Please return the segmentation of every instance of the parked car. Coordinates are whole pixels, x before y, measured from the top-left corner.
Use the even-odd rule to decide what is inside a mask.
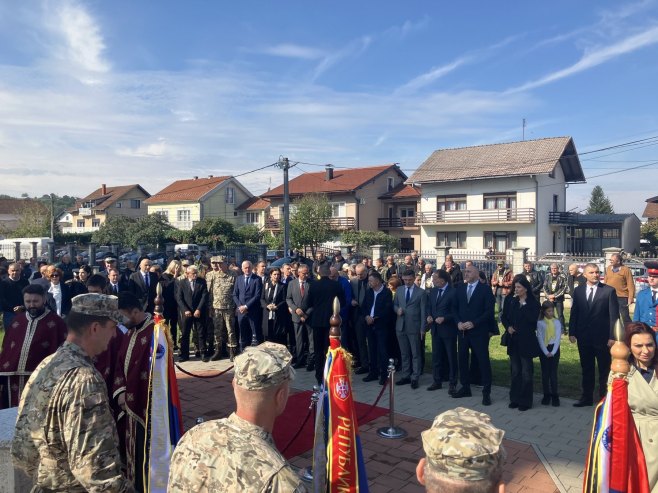
[[[313,260],[302,256],[298,257],[291,257],[287,256],[278,259],[271,263],[269,267],[280,267],[287,263],[298,262],[305,264],[311,269],[313,265]]]

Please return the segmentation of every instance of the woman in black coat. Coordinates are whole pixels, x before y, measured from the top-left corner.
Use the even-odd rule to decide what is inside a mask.
[[[286,286],[280,282],[281,278],[281,273],[280,269],[275,267],[270,270],[270,278],[265,283],[262,290],[261,303],[263,310],[262,325],[266,340],[272,342],[287,345],[287,335],[286,314],[285,312],[288,308],[286,301]]]
[[[178,350],[177,330],[178,326],[178,305],[176,299],[176,280],[181,273],[181,263],[177,260],[172,260],[165,271],[162,275],[160,281],[163,286],[163,293],[164,303],[163,314],[166,321],[169,325],[174,345],[174,350]]]
[[[518,275],[514,280],[514,297],[508,296],[504,304],[502,322],[507,332],[507,353],[510,358],[511,379],[509,408],[517,408],[522,412],[532,407],[533,401],[533,359],[539,355],[539,347],[536,335],[536,329],[540,308],[539,302],[534,298],[531,287],[526,278]]]

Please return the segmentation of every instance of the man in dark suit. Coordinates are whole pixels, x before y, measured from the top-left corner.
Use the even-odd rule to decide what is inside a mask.
[[[574,403],[575,407],[589,406],[593,404],[593,396],[595,377],[595,360],[598,365],[599,377],[599,397],[605,396],[607,388],[607,379],[610,369],[611,359],[609,348],[614,342],[614,326],[620,315],[618,302],[615,289],[599,282],[599,276],[600,272],[597,264],[587,263],[583,272],[586,282],[574,289],[569,328],[569,338],[572,343],[577,342],[582,372],[582,392],[580,400]]]
[[[489,342],[490,321],[494,316],[495,299],[491,290],[487,285],[480,282],[478,269],[470,263],[463,271],[464,283],[456,286],[456,292],[453,316],[458,328],[458,356],[459,376],[461,388],[451,396],[455,398],[471,397],[471,391],[469,377],[469,353],[473,353],[478,360],[483,388],[482,405],[492,405],[490,399],[492,374],[488,348]]]
[[[107,278],[108,282],[105,289],[105,294],[113,295],[118,296],[120,292],[127,291],[127,286],[121,282],[121,276],[119,270],[116,268],[110,268],[107,274]]]
[[[308,371],[314,370],[314,365],[313,360],[314,356],[313,337],[307,322],[308,317],[302,308],[306,303],[308,292],[310,286],[309,279],[309,267],[302,263],[297,270],[298,278],[289,281],[287,290],[286,301],[291,314],[295,338],[295,357],[296,361],[293,367],[297,369],[303,367],[306,362]]]
[[[134,294],[141,302],[145,312],[153,313],[155,296],[156,296],[156,289],[158,278],[155,273],[150,272],[151,260],[144,256],[139,263],[139,270],[130,275],[128,286],[128,291]]]
[[[206,314],[208,310],[208,289],[205,279],[198,278],[197,266],[191,265],[185,269],[185,279],[178,279],[178,288],[176,292],[176,300],[183,322],[183,332],[181,336],[180,361],[187,361],[190,357],[190,333],[194,332],[198,336],[195,342],[197,349],[201,352],[201,356],[204,363],[208,362],[213,351],[213,337],[207,333]]]
[[[388,363],[388,335],[391,325],[391,321],[394,315],[392,294],[384,284],[381,274],[373,269],[369,275],[369,287],[365,294],[364,300],[360,308],[361,314],[364,321],[370,354],[370,372],[362,381],[367,382],[379,379],[379,385],[384,385],[387,379]]]
[[[320,264],[318,271],[321,279],[310,284],[306,305],[303,310],[308,316],[313,333],[315,357],[315,374],[318,384],[321,385],[326,355],[329,344],[329,330],[330,326],[329,321],[333,313],[333,304],[334,298],[338,297],[341,307],[345,302],[343,290],[338,282],[333,280],[329,279],[330,269],[329,263],[325,263]]]
[[[402,278],[404,285],[397,288],[394,304],[394,309],[397,315],[396,326],[396,335],[399,343],[401,354],[401,377],[395,385],[411,384],[412,389],[417,389],[419,384],[419,378],[422,371],[421,364],[421,338],[426,326],[427,293],[415,285],[415,274],[413,270],[409,269],[402,273]]]
[[[366,267],[362,264],[357,264],[355,268],[357,278],[350,280],[352,291],[352,296],[351,329],[354,333],[346,335],[343,339],[351,343],[356,341],[356,347],[352,347],[350,343],[346,349],[357,354],[360,367],[354,373],[361,374],[371,373],[370,368],[369,354],[367,342],[367,330],[363,312],[361,308],[364,302],[366,292],[368,288],[368,272]]]
[[[448,364],[449,394],[453,395],[456,389],[458,370],[457,345],[458,330],[454,320],[454,309],[456,293],[456,288],[451,287],[451,277],[446,270],[438,270],[433,273],[432,281],[434,286],[429,293],[427,322],[430,326],[432,341],[432,366],[433,382],[427,390],[432,391],[442,388],[443,375],[441,370],[444,365],[443,358],[446,357]]]
[[[243,275],[236,278],[233,294],[233,299],[237,308],[236,309],[241,350],[250,345],[256,345],[263,342],[263,336],[261,324],[262,310],[260,299],[262,294],[262,279],[251,271],[253,267],[251,262],[247,260],[242,262],[241,268]]]

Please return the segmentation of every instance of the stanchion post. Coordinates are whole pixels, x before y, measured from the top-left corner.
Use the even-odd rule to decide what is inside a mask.
[[[393,359],[389,359],[388,374],[389,382],[389,426],[380,428],[377,430],[377,434],[381,437],[389,439],[397,439],[407,437],[407,432],[402,428],[395,426],[394,407],[394,385],[395,363]]]
[[[313,391],[311,397],[311,405],[313,422],[315,427],[315,423],[317,416],[317,406],[320,396],[320,387],[317,385],[313,385]],[[313,481],[313,465],[303,468],[300,472],[300,478],[304,481],[310,483]]]

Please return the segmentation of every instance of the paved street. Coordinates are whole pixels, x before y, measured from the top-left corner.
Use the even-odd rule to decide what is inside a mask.
[[[496,425],[505,431],[506,445],[509,454],[505,477],[509,491],[560,491],[573,493],[582,491],[582,475],[588,439],[591,428],[593,408],[572,408],[573,399],[562,399],[562,406],[558,408],[539,405],[540,395],[536,396],[534,409],[524,412],[507,408],[507,389],[495,386],[492,391],[493,406],[482,406],[480,390],[475,386],[473,398],[453,399],[443,390],[429,392],[425,390],[431,379],[424,374],[419,389],[413,390],[408,386],[396,387],[396,414],[410,436],[402,441],[386,441],[376,436],[374,431],[388,422],[388,416],[378,418],[362,428],[365,459],[372,459],[373,465],[368,471],[376,481],[378,467],[382,467],[382,472],[390,473],[392,465],[407,472],[396,479],[407,484],[406,490],[394,488],[389,491],[423,491],[414,487],[416,482],[409,465],[400,457],[398,462],[385,467],[374,463],[386,464],[386,458],[381,456],[382,451],[396,447],[409,462],[415,462],[422,455],[419,432],[429,427],[433,418],[441,412],[461,405],[488,413]],[[220,378],[201,380],[179,375],[186,425],[191,426],[198,415],[211,419],[227,415],[232,409],[233,403],[230,385],[231,372]],[[376,382],[365,384],[358,377],[353,380],[356,400],[368,404],[373,403],[380,389]],[[189,371],[203,373],[225,369],[230,365],[227,360],[206,364],[193,360],[182,365]],[[311,390],[314,383],[313,372],[298,371],[293,387],[299,390]],[[310,458],[307,453],[291,460],[294,465],[308,465]],[[378,405],[389,407],[388,390]],[[375,491],[387,492],[385,485],[378,482]]]

